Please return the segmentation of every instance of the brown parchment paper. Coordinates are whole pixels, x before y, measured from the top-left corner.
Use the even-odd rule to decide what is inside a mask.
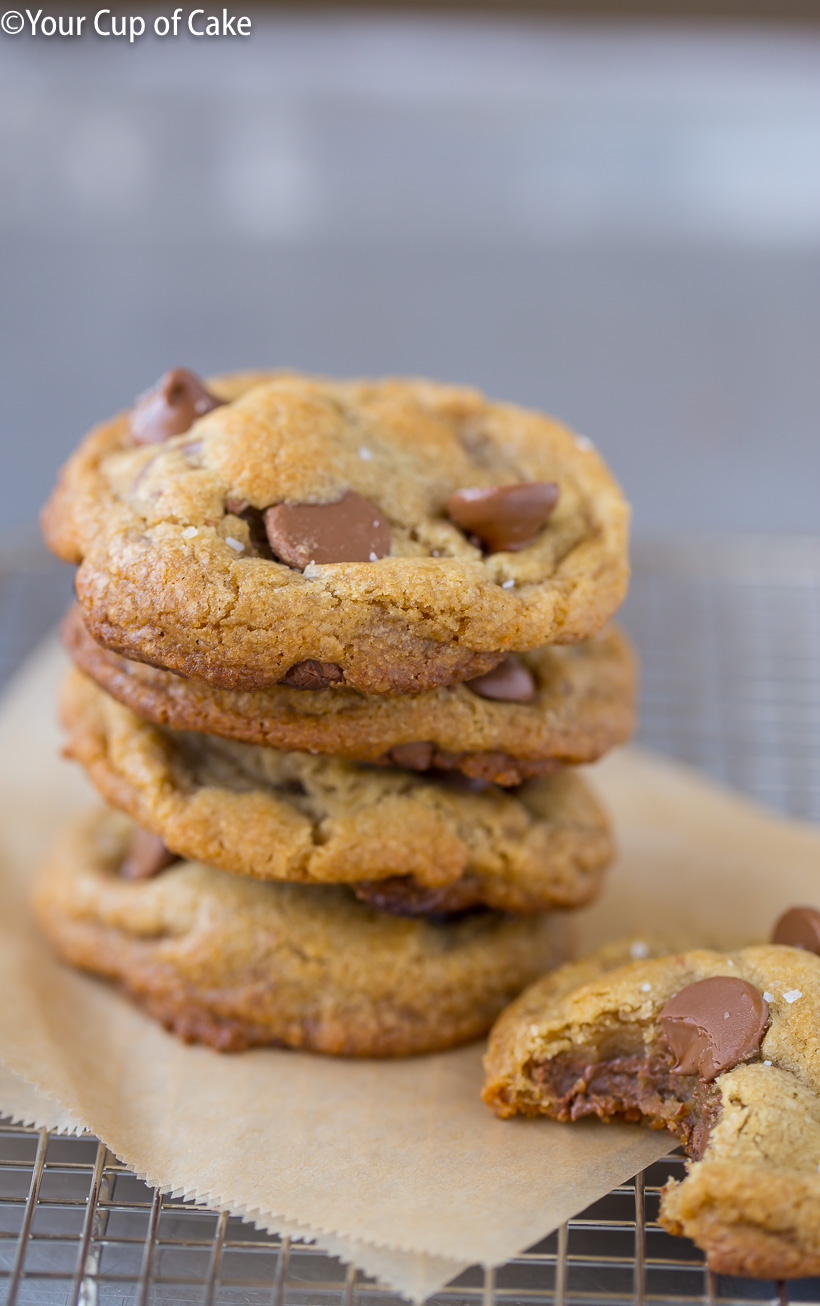
[[[668,1137],[632,1126],[562,1126],[546,1121],[497,1121],[479,1101],[481,1046],[398,1062],[344,1062],[288,1052],[260,1050],[233,1057],[179,1044],[104,984],[60,967],[36,933],[27,908],[29,885],[37,863],[63,821],[92,800],[77,768],[61,761],[52,700],[64,659],[51,644],[38,654],[13,684],[0,709],[0,986],[0,1108],[33,1124],[93,1130],[123,1161],[156,1186],[247,1216],[266,1229],[309,1238],[419,1301],[472,1263],[502,1264],[669,1149]],[[641,928],[747,937],[764,936],[784,904],[817,900],[820,883],[820,834],[809,827],[784,821],[674,765],[630,749],[595,767],[595,778],[616,819],[621,854],[601,903],[577,918],[584,947]]]

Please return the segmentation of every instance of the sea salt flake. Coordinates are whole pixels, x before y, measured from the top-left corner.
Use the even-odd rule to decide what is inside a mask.
[[[726,1010],[723,1014],[723,1019],[728,1019],[730,1015],[731,1014],[727,1011]]]
[[[771,1060],[764,1060],[763,1063],[766,1066],[771,1066],[772,1064]]]
[[[576,446],[583,451],[590,451],[595,449],[595,446],[592,440],[583,435],[576,435]]]
[[[511,589],[515,587],[516,583],[514,579],[509,579],[501,582],[501,587],[505,589]]]
[[[226,536],[225,541],[231,548],[237,552],[243,552],[245,547],[243,543],[235,538],[230,536]]]
[[[363,460],[368,461],[373,459],[373,454],[371,450],[365,446],[361,446],[358,451],[358,456]]]
[[[766,990],[763,994],[764,999],[768,1004],[774,1000],[774,995]]]
[[[644,982],[640,987],[641,992],[651,992],[651,984],[648,982]]]
[[[182,532],[182,537],[186,539],[190,539],[195,537],[198,533],[197,527],[193,526],[187,526]]]
[[[650,948],[645,942],[638,940],[633,943],[630,947],[630,956],[636,960],[645,958],[649,956]]]
[[[369,554],[369,561],[374,562],[378,560],[378,556],[373,550]]]
[[[794,1003],[797,1000],[802,997],[802,991],[798,989],[791,989],[783,993],[783,997],[786,1002],[790,1004]]]

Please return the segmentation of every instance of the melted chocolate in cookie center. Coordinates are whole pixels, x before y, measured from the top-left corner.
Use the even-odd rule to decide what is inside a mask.
[[[532,1079],[546,1090],[550,1100],[549,1114],[562,1121],[572,1121],[588,1116],[648,1123],[654,1127],[668,1129],[677,1136],[694,1159],[701,1158],[719,1113],[720,1091],[696,1074],[683,1074],[675,1067],[673,1058],[665,1047],[646,1052],[615,1054],[597,1061],[580,1053],[565,1053],[532,1067]]]

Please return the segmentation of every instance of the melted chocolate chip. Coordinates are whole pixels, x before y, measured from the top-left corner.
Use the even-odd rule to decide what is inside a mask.
[[[677,1058],[676,1070],[685,1074],[697,1074],[707,1082],[753,1056],[759,1047],[769,1020],[768,1006],[759,990],[745,980],[728,976],[715,976],[691,984],[675,995],[660,1012],[660,1020],[666,1040]]]
[[[139,397],[130,413],[130,430],[134,442],[139,445],[160,443],[187,431],[199,417],[224,403],[207,389],[198,376],[184,368],[175,368],[165,373],[155,387]]]
[[[143,879],[152,878],[179,860],[177,856],[168,849],[160,837],[142,828],[134,830],[127,852],[120,867],[120,875],[127,879]]]
[[[532,702],[536,694],[536,686],[534,678],[529,669],[517,655],[511,653],[493,670],[466,682],[466,687],[484,699],[524,703]]]
[[[351,886],[357,898],[383,911],[396,915],[447,918],[472,910],[481,905],[481,897],[476,880],[465,878],[443,887],[428,887],[418,884],[410,878],[396,876],[377,881],[361,881]]]
[[[772,936],[772,943],[797,947],[820,955],[820,911],[808,906],[798,906],[790,909],[783,914],[776,923]]]
[[[530,544],[538,532],[546,523],[557,503],[560,493],[559,486],[553,482],[528,482],[487,488],[469,487],[458,490],[450,496],[447,502],[447,512],[451,519],[467,533],[478,537],[489,552],[520,550]]]
[[[276,556],[290,566],[302,570],[310,563],[359,562],[375,561],[389,553],[391,542],[390,527],[378,510],[366,499],[354,491],[347,491],[340,500],[325,504],[278,504],[268,508],[264,514],[266,529],[271,548]]]
[[[394,765],[417,771],[426,771],[431,765],[434,752],[434,744],[430,742],[415,741],[392,747],[389,751],[389,760]]]
[[[344,674],[341,668],[336,664],[312,659],[308,659],[292,665],[281,683],[294,688],[309,690],[323,689],[335,684],[341,683],[344,679]]]

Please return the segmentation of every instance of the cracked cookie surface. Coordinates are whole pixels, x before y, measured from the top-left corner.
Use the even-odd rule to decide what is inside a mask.
[[[613,850],[607,817],[581,776],[569,771],[529,782],[514,792],[484,785],[478,792],[411,772],[268,748],[153,726],[107,695],[76,669],[64,681],[60,711],[68,733],[67,750],[84,766],[101,795],[161,838],[173,851],[245,876],[302,882],[356,884],[361,895],[378,896],[379,906],[404,913],[461,911],[476,905],[527,912],[579,905],[594,898]]]
[[[127,412],[93,430],[67,464],[42,517],[47,541],[62,558],[79,564],[76,587],[86,624],[96,640],[122,654],[225,688],[260,689],[298,675],[305,663],[333,681],[370,693],[404,693],[479,676],[497,664],[505,652],[580,641],[600,631],[622,600],[627,582],[628,505],[597,453],[556,421],[513,406],[490,402],[474,390],[412,380],[334,382],[294,375],[243,374],[215,379],[211,388],[223,402],[162,443],[136,444]],[[492,551],[447,513],[457,491],[514,490],[520,483],[559,486],[558,501],[532,539]],[[366,560],[305,563],[313,530],[293,514],[318,505],[339,505],[349,495],[374,507],[374,547]]]
[[[232,876],[198,862],[178,862],[150,880],[124,880],[118,872],[135,827],[118,813],[99,811],[65,832],[37,881],[35,908],[40,926],[61,958],[73,965],[117,982],[153,1016],[186,1041],[206,1042],[223,1051],[267,1044],[349,1056],[396,1056],[439,1050],[482,1036],[499,1010],[534,976],[562,958],[564,925],[559,917],[514,917],[490,912],[477,913],[453,922],[439,923],[388,916],[361,903],[345,888],[276,884]]]
[[[524,654],[520,660],[532,678],[534,692],[531,702],[492,701],[462,683],[410,695],[365,695],[347,688],[302,690],[282,685],[259,691],[222,690],[125,658],[98,645],[88,633],[76,606],[63,624],[64,641],[79,667],[107,692],[145,719],[174,729],[200,731],[255,744],[327,754],[375,763],[393,763],[419,769],[458,770],[470,776],[510,786],[554,770],[559,762],[591,762],[631,735],[635,716],[635,661],[625,636],[614,629],[578,645],[549,647]]]
[[[661,1197],[660,1221],[670,1232],[688,1236],[706,1251],[711,1268],[717,1272],[776,1279],[820,1274],[820,956],[796,948],[770,944],[727,952],[705,949],[670,954],[662,941],[638,942],[642,959],[630,961],[636,942],[612,945],[535,983],[500,1018],[492,1032],[486,1062],[485,1100],[502,1116],[545,1114],[564,1121],[589,1116],[640,1121],[673,1131],[693,1159],[683,1182],[668,1184]],[[762,1040],[748,1040],[739,1063],[713,1076],[684,1071],[669,1044],[669,1013],[697,986],[718,976],[722,986],[752,985],[767,1008]],[[736,1010],[716,1010],[716,1024],[736,1020]]]

